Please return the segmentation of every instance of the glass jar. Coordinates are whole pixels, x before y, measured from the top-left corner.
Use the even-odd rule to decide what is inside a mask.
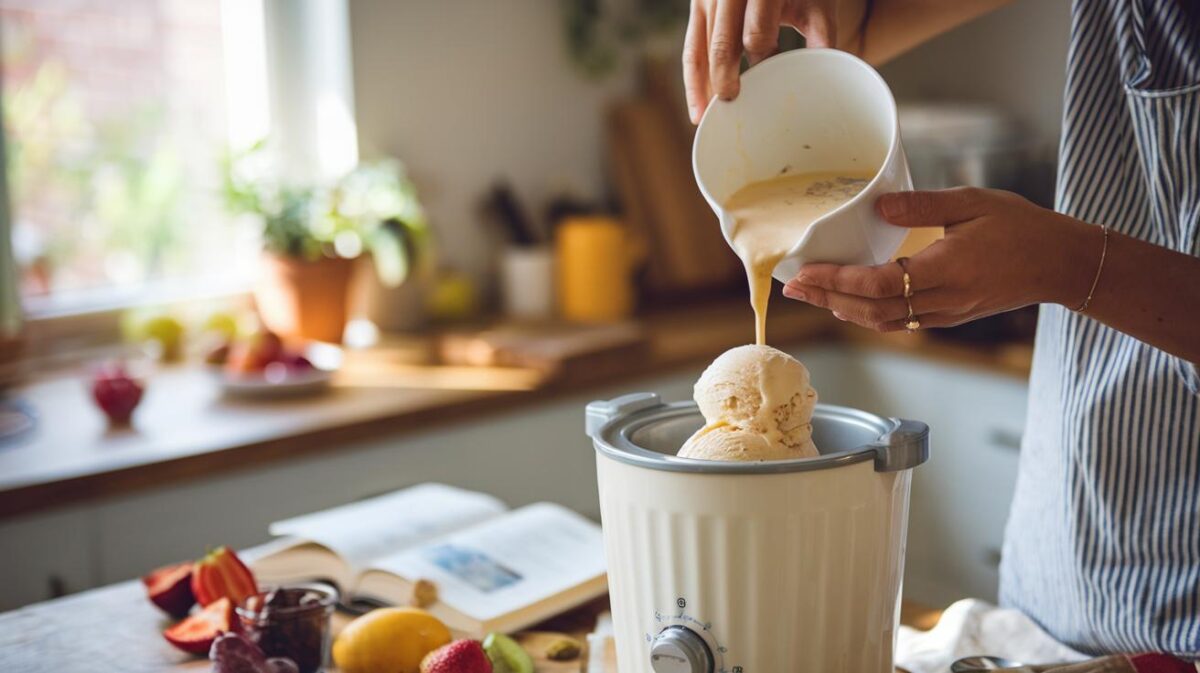
[[[332,586],[320,582],[272,588],[250,597],[235,609],[245,634],[259,646],[267,657],[288,657],[295,663],[300,673],[322,673],[329,656],[331,633],[331,616],[337,603],[338,593]]]

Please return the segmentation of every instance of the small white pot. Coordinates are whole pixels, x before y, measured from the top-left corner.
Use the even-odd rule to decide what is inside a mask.
[[[552,318],[555,308],[555,296],[554,253],[549,247],[508,247],[501,253],[499,268],[501,296],[505,313],[510,317],[522,319],[538,320]]]

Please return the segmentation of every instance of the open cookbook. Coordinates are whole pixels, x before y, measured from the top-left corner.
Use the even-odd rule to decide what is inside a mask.
[[[270,527],[271,535],[282,536],[251,564],[260,582],[271,583],[322,580],[334,583],[343,594],[343,603],[355,598],[395,605],[406,604],[418,579],[431,581],[437,588],[437,601],[425,608],[456,631],[478,636],[491,631],[508,632],[524,628],[603,594],[607,588],[602,539],[599,525],[565,508],[545,502],[510,510],[500,501],[488,495],[437,484],[426,484],[339,507],[274,523]]]

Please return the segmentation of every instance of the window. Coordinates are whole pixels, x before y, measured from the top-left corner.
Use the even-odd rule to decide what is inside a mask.
[[[254,229],[239,224],[224,213],[220,193],[219,158],[233,140],[247,143],[266,134],[267,116],[261,3],[250,0],[0,0],[0,80],[12,210],[12,249],[25,313],[38,316],[244,289],[259,251]]]

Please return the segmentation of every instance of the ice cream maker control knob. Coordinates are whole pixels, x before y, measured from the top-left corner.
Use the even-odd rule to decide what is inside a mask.
[[[655,637],[651,645],[650,662],[655,673],[714,673],[714,662],[712,654],[706,642],[692,630],[681,626],[672,626],[664,629]]]

